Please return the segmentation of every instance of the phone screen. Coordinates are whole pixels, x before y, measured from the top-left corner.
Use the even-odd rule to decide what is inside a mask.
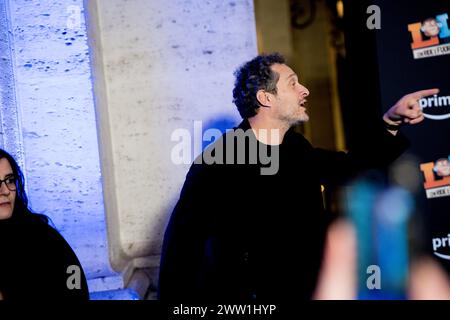
[[[346,213],[354,225],[357,239],[358,283],[358,299],[380,299],[387,300],[406,299],[406,290],[408,275],[409,258],[408,253],[408,223],[413,206],[413,198],[408,191],[400,187],[386,187],[372,181],[361,179],[350,186],[345,193]]]

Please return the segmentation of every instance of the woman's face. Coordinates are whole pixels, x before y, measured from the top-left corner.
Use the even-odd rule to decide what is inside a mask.
[[[0,190],[0,220],[7,219],[11,217],[14,209],[15,199],[16,197],[15,178],[13,174],[13,171],[9,162],[5,157],[0,160],[0,177],[1,181]],[[13,189],[14,191],[9,190]]]

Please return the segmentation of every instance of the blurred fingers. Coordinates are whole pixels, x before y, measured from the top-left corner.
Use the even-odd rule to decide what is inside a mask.
[[[313,299],[325,300],[332,299],[343,300],[356,299],[357,295],[357,281],[356,276],[357,272],[356,259],[356,236],[353,226],[348,222],[344,220],[338,220],[329,227],[321,272],[315,294]]]

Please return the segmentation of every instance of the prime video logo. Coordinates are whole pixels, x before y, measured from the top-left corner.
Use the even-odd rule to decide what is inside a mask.
[[[450,111],[448,108],[446,114],[433,114],[427,113],[432,110],[439,112],[441,108],[450,107],[450,96],[445,96],[439,97],[437,94],[432,97],[424,98],[419,100],[420,106],[422,109],[425,118],[436,120],[442,120],[450,118]]]
[[[441,248],[450,247],[450,234],[448,234],[447,237],[441,238],[433,238],[432,241],[434,254],[439,257],[446,260],[450,260],[450,255],[446,255],[436,252],[438,248]]]

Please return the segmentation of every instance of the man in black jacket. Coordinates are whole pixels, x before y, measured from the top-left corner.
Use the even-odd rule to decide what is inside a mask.
[[[293,126],[309,119],[306,109],[308,89],[299,83],[298,77],[279,54],[258,56],[244,65],[236,72],[234,100],[243,121],[235,130],[229,131],[203,152],[190,168],[178,202],[173,212],[165,234],[160,268],[159,299],[182,302],[195,301],[278,301],[310,299],[315,289],[322,258],[328,219],[324,212],[321,187],[340,183],[363,169],[385,167],[403,152],[408,144],[405,138],[396,132],[401,124],[416,124],[424,119],[417,101],[422,97],[437,93],[435,89],[421,91],[405,96],[384,115],[379,131],[369,136],[366,146],[348,153],[329,151],[313,147],[303,136],[293,130]]]

